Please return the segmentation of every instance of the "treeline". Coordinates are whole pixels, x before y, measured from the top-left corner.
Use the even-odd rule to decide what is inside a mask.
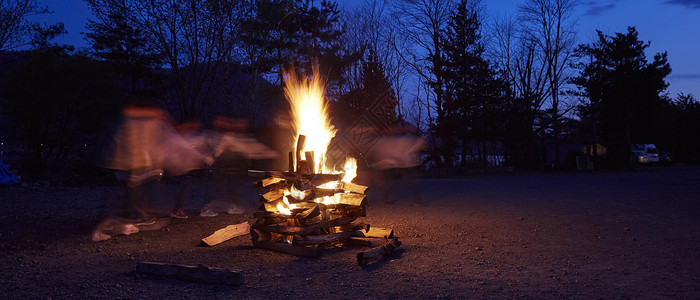
[[[124,94],[147,92],[163,100],[162,104],[178,122],[197,120],[205,123],[213,118],[213,112],[230,117],[244,117],[260,128],[273,121],[275,111],[284,111],[282,70],[294,67],[308,71],[315,62],[327,83],[326,95],[331,102],[331,114],[338,127],[348,126],[369,110],[382,110],[387,123],[413,123],[429,140],[425,163],[445,170],[484,169],[497,165],[536,170],[546,164],[563,170],[571,153],[562,150],[568,145],[598,145],[606,147],[606,154],[590,156],[599,168],[628,168],[630,143],[655,143],[659,148],[672,152],[677,161],[695,162],[698,139],[691,133],[700,128],[698,102],[692,95],[668,96],[665,78],[671,71],[665,52],[648,59],[644,53],[650,43],[641,41],[635,28],[608,36],[600,31],[595,42],[584,45],[575,40],[575,0],[523,0],[516,15],[499,19],[488,18],[481,0],[368,0],[343,7],[334,1],[278,0],[233,1],[229,0],[192,1],[85,0],[93,13],[86,27],[85,37],[91,48],[78,50],[52,42],[54,37],[66,32],[61,24],[43,26],[29,22],[29,15],[49,13],[34,0],[3,1],[0,47],[3,51],[1,95],[3,117],[13,130],[4,131],[2,138],[20,144],[24,172],[30,174],[65,169],[66,165],[90,167],[108,138],[107,129],[117,119]],[[548,147],[554,156],[547,158]]]

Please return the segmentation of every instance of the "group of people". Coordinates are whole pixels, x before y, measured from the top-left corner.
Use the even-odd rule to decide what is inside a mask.
[[[233,182],[235,178],[246,172],[246,160],[269,159],[278,157],[278,153],[246,134],[248,125],[246,120],[217,116],[207,131],[199,122],[175,123],[168,113],[156,106],[154,99],[142,96],[131,96],[122,112],[122,121],[114,136],[113,143],[102,167],[116,171],[117,176],[125,185],[128,195],[123,209],[118,215],[105,219],[93,232],[93,241],[107,240],[117,234],[128,234],[140,231],[138,226],[153,224],[156,218],[167,214],[163,208],[152,209],[156,189],[163,178],[176,182],[174,197],[170,201],[169,217],[183,219],[188,218],[183,207],[190,195],[196,173],[205,169],[209,176],[204,203],[199,213],[203,217],[217,216],[220,211],[238,215],[244,212],[237,204],[237,185]],[[425,148],[425,138],[418,136],[416,128],[405,124],[397,124],[387,131],[366,154],[367,167],[378,186],[383,201],[388,204],[395,200],[390,198],[391,181],[398,179],[408,179],[407,185],[416,204],[422,204],[418,171],[420,163],[419,153]]]
[[[267,159],[277,157],[277,153],[245,133],[248,125],[247,121],[217,116],[209,130],[202,130],[201,124],[197,122],[178,124],[163,110],[157,107],[153,99],[145,96],[131,96],[122,112],[123,118],[102,167],[116,171],[117,178],[124,182],[128,193],[125,205],[119,216],[109,218],[98,225],[93,234],[93,240],[97,241],[110,238],[114,234],[127,234],[139,231],[136,225],[153,223],[160,212],[148,208],[158,199],[153,199],[157,185],[165,176],[177,182],[177,190],[169,215],[174,218],[186,219],[184,205],[189,195],[193,182],[193,172],[200,170],[209,170],[210,178],[205,196],[205,203],[200,212],[201,216],[215,216],[221,211],[239,215],[244,211],[237,206],[236,184],[231,184],[232,179],[245,171],[245,159]]]

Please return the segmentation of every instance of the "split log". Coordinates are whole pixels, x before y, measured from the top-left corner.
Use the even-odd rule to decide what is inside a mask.
[[[289,244],[281,242],[267,241],[253,241],[253,245],[259,248],[278,252],[288,254],[299,256],[308,257],[312,257],[316,258],[321,256],[322,251],[320,247],[314,247],[296,246]]]
[[[302,153],[305,146],[306,139],[306,135],[299,135],[297,139],[296,150],[295,152],[296,170],[297,173],[308,173],[308,168],[307,170],[302,169],[306,166],[302,166],[301,161],[302,163]],[[303,172],[303,171],[307,171],[307,172]]]
[[[303,180],[310,181],[313,186],[319,186],[326,183],[336,181],[338,181],[342,179],[342,174],[305,174],[301,176],[302,181]]]
[[[344,225],[338,226],[334,228],[336,232],[359,231],[361,230],[365,232],[370,230],[370,225],[362,222],[355,223],[353,222],[354,223],[349,223]],[[363,238],[364,236],[364,232],[362,236]]]
[[[244,235],[249,234],[250,230],[250,226],[247,221],[239,224],[231,225],[216,231],[211,235],[201,240],[208,246],[213,246],[228,240],[235,237]]]
[[[376,240],[369,239],[367,238],[356,237],[352,237],[342,241],[347,245],[348,245],[360,247],[372,247],[376,244]]]
[[[276,225],[272,225],[260,226],[254,225],[253,228],[269,232],[273,232],[285,234],[297,235],[321,234],[321,229],[344,225],[353,221],[357,218],[355,217],[345,216],[341,216],[341,217],[325,221],[321,221],[316,223],[308,223],[303,226],[294,226]]]
[[[314,188],[313,191],[313,198],[330,197],[334,196],[336,193],[341,192],[340,190],[323,188]]]
[[[305,153],[305,157],[309,171],[311,174],[315,173],[315,168],[314,151],[306,151]]]
[[[251,229],[250,232],[251,238],[253,242],[258,241],[268,241],[272,240],[272,238],[271,233],[261,230],[255,229]]]
[[[295,172],[295,153],[291,151],[289,151],[288,154],[288,168],[289,172]]]
[[[313,218],[321,214],[320,213],[319,205],[314,205],[314,206],[303,211],[296,216],[297,218],[305,220],[308,219]]]
[[[261,183],[262,185],[262,187],[267,187],[272,185],[278,183],[285,181],[285,179],[276,177],[267,177],[269,178],[264,178]]]
[[[226,269],[220,268],[209,267],[201,265],[195,266],[149,262],[139,262],[136,270],[140,273],[156,275],[186,281],[213,284],[231,285],[238,286],[244,283],[243,273]]]
[[[368,187],[366,186],[355,184],[353,183],[343,182],[341,189],[351,192],[361,194],[365,194]]]
[[[342,241],[354,236],[354,232],[340,232],[336,233],[321,235],[306,235],[302,236],[296,235],[293,237],[292,244],[295,245],[311,245]]]
[[[373,238],[387,238],[389,239],[394,237],[394,234],[393,229],[380,228],[376,227],[372,227],[368,230],[362,231],[364,235],[364,237]]]
[[[268,192],[260,196],[263,198],[260,200],[264,200],[266,202],[271,202],[275,201],[280,200],[284,197],[284,190],[280,189],[276,189]]]
[[[249,177],[258,178],[264,178],[271,177],[282,178],[286,179],[286,178],[283,173],[284,172],[276,171],[272,171],[252,170],[247,170],[247,174]]]
[[[387,239],[383,245],[357,254],[357,261],[358,265],[362,266],[379,261],[385,257],[392,255],[396,249],[403,244],[397,238]]]
[[[344,193],[340,194],[336,194],[339,199],[339,203],[349,205],[359,206],[363,206],[366,205],[366,195],[362,194],[350,193]]]

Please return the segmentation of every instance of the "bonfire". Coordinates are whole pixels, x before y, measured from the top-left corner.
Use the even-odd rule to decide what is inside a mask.
[[[324,83],[318,74],[318,70],[314,67],[312,76],[299,76],[293,70],[285,73],[285,95],[291,107],[292,123],[296,137],[296,149],[288,153],[289,162],[287,172],[276,171],[258,172],[257,176],[264,177],[255,184],[270,190],[260,196],[261,206],[255,214],[256,222],[250,227],[253,244],[257,247],[301,256],[316,257],[321,255],[322,249],[347,244],[369,245],[368,237],[376,237],[391,238],[393,233],[389,230],[372,228],[367,224],[357,221],[357,218],[366,216],[366,187],[352,182],[357,173],[357,163],[355,158],[347,157],[344,163],[330,161],[326,156],[327,148],[337,131],[331,123],[328,114],[328,104],[324,99]],[[391,240],[398,247],[398,240]]]

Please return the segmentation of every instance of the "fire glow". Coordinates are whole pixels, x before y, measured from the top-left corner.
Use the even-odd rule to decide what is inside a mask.
[[[324,82],[318,73],[318,68],[314,66],[311,78],[305,75],[300,76],[296,74],[293,68],[289,71],[284,73],[285,83],[284,91],[291,108],[293,127],[296,133],[296,138],[295,140],[298,144],[300,135],[306,136],[304,152],[313,151],[314,155],[314,169],[321,173],[330,173],[325,156],[327,148],[337,131],[330,121],[328,114],[328,103],[324,101]]]
[[[291,107],[292,126],[295,132],[296,147],[289,152],[289,169],[285,172],[259,172],[270,176],[255,184],[271,190],[260,197],[263,204],[257,214],[258,219],[251,227],[251,236],[255,246],[297,255],[318,257],[322,248],[345,242],[354,237],[361,236],[360,229],[370,230],[368,225],[360,222],[354,222],[357,218],[366,216],[366,186],[351,183],[357,174],[357,162],[355,158],[346,157],[344,166],[326,156],[328,147],[337,131],[330,121],[328,113],[329,105],[324,98],[324,82],[318,73],[318,68],[314,66],[312,76],[298,74],[292,69],[284,73],[285,85],[285,95]]]

